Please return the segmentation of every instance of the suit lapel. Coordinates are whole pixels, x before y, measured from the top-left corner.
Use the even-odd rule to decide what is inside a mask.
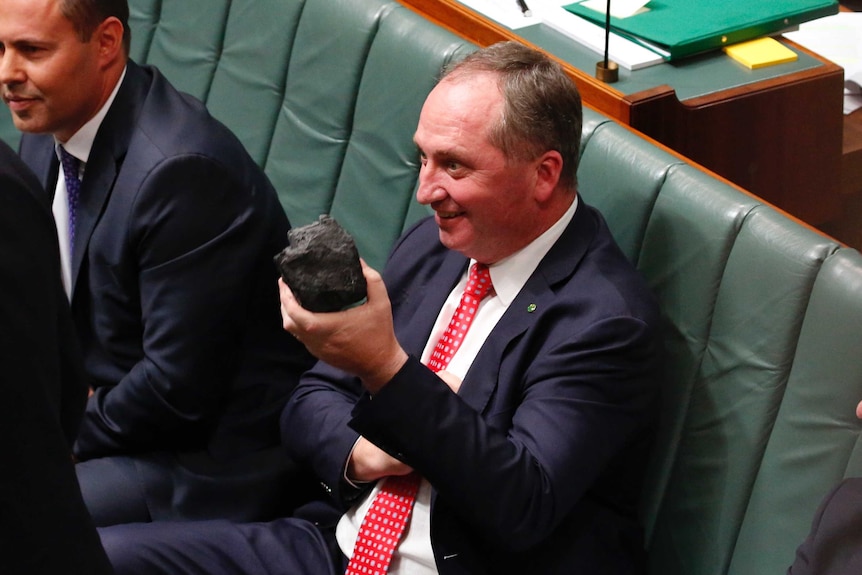
[[[421,293],[419,298],[405,304],[411,306],[414,310],[412,317],[406,324],[409,328],[399,333],[399,341],[407,352],[420,358],[440,310],[449,294],[464,272],[466,268],[468,261],[465,257],[455,252],[449,251],[445,256],[425,286],[419,290],[411,289],[412,293]]]
[[[572,275],[587,252],[589,244],[596,232],[596,222],[591,216],[591,209],[584,205],[579,205],[574,217],[562,234],[543,259],[487,338],[464,378],[459,394],[473,409],[480,413],[484,411],[498,385],[504,358],[514,341],[528,330],[540,317],[556,296],[555,287]],[[516,381],[509,385],[517,385]]]
[[[458,395],[476,411],[482,414],[500,381],[500,372],[506,352],[513,341],[529,329],[537,318],[537,314],[529,312],[527,300],[538,306],[554,297],[548,285],[534,274],[515,299],[489,335],[473,362],[464,379]]]
[[[102,123],[93,144],[84,174],[77,214],[75,243],[71,268],[72,290],[73,295],[90,239],[114,187],[121,166],[127,152],[134,128],[146,95],[148,85],[146,77],[140,68],[130,61],[127,66],[126,75],[116,97]]]
[[[106,150],[99,150],[94,146],[87,164],[84,178],[81,185],[81,192],[76,217],[76,225],[75,244],[72,251],[73,255],[71,270],[72,282],[72,294],[74,292],[81,266],[89,241],[100,215],[113,187],[117,172],[117,166],[112,155]]]

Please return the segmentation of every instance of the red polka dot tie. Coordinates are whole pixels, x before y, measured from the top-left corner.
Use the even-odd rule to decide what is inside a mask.
[[[460,346],[466,333],[472,322],[480,302],[491,292],[492,284],[487,265],[477,263],[471,267],[467,284],[461,298],[458,308],[451,318],[447,329],[437,343],[428,363],[429,367],[435,372],[445,369]]]
[[[405,530],[422,477],[415,472],[404,476],[390,476],[384,480],[361,525],[350,561],[344,575],[386,575],[394,552]],[[427,365],[436,373],[446,368],[458,349],[471,324],[480,303],[493,289],[488,268],[485,264],[474,264],[470,270],[467,284],[457,309],[450,320],[448,327],[437,343]]]

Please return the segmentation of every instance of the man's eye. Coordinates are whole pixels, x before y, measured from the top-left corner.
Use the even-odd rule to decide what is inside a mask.
[[[460,163],[454,162],[448,162],[447,165],[447,170],[450,171],[456,171],[460,169],[461,167]]]

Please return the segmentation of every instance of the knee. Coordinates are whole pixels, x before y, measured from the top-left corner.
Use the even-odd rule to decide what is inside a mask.
[[[117,575],[153,575],[160,572],[151,564],[147,556],[151,547],[144,543],[146,536],[141,531],[141,526],[133,524],[108,527],[99,527],[98,531],[103,547],[114,570]]]
[[[145,496],[133,462],[130,458],[118,457],[91,460],[76,464],[75,468],[83,499],[95,524],[100,527],[123,523],[146,522],[151,520]]]

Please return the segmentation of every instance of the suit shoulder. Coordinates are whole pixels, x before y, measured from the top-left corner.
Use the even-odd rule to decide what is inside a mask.
[[[187,155],[198,155],[229,163],[236,162],[238,158],[250,161],[246,150],[234,133],[221,122],[210,114],[205,105],[198,99],[177,89],[155,67],[146,67],[145,71],[153,76],[136,125],[136,130],[145,137],[166,156]]]

